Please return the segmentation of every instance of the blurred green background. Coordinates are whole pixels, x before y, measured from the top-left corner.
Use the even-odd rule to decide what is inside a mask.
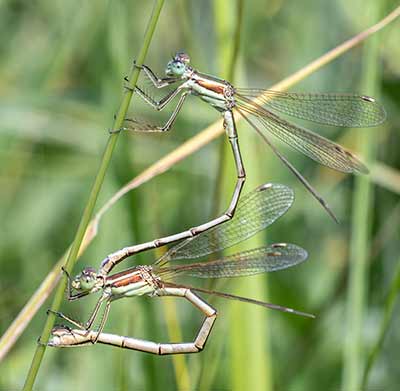
[[[395,22],[377,35],[378,51],[372,62],[376,68],[367,67],[368,51],[358,46],[293,88],[299,91],[358,92],[376,96],[385,106],[389,119],[379,128],[351,130],[306,125],[358,152],[371,169],[371,199],[356,179],[322,167],[285,147],[281,149],[327,200],[341,221],[337,226],[291,174],[277,160],[244,123],[238,126],[248,178],[244,193],[265,182],[281,182],[294,188],[297,200],[289,213],[245,247],[268,242],[294,242],[309,251],[308,263],[281,273],[216,282],[213,287],[317,314],[315,321],[209,297],[209,301],[219,310],[219,317],[205,349],[201,354],[173,357],[160,357],[103,346],[58,350],[48,348],[34,389],[41,390],[137,390],[199,389],[203,390],[256,389],[308,390],[339,389],[354,372],[345,350],[352,338],[348,315],[353,309],[348,291],[360,285],[362,322],[360,360],[361,372],[381,329],[385,300],[399,263],[400,179],[399,167],[400,45],[399,22]],[[1,216],[0,331],[2,335],[73,239],[123,90],[123,81],[139,48],[152,8],[152,1],[4,1],[0,1],[0,102]],[[236,85],[267,88],[381,18],[398,5],[396,1],[244,0],[240,45],[234,81]],[[76,265],[75,272],[85,265],[96,267],[107,254],[127,245],[178,232],[206,221],[227,206],[234,182],[233,160],[216,141],[123,198],[102,220],[98,235]],[[238,1],[174,1],[165,3],[146,61],[160,76],[174,51],[183,49],[191,55],[193,66],[206,73],[226,76],[234,39]],[[165,134],[121,134],[98,203],[99,207],[125,183],[218,118],[218,113],[197,99],[191,97],[183,109],[172,132]],[[202,319],[187,303],[168,299],[137,298],[113,303],[106,331],[161,341],[169,341],[168,328],[191,341]],[[0,365],[0,390],[21,389],[46,317],[47,301]],[[368,389],[394,389],[399,383],[400,335],[396,310],[368,380]],[[136,116],[161,124],[169,114],[150,111],[136,97],[131,104]],[[65,304],[61,310],[86,320],[96,298]],[[158,254],[146,253],[124,262],[124,267],[139,263],[151,263]],[[350,274],[360,250],[366,252],[366,270]],[[365,135],[369,155],[369,159],[360,152],[365,146]]]

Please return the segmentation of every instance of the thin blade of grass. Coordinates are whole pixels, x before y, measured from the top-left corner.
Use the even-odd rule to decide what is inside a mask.
[[[65,268],[68,272],[71,272],[78,256],[79,250],[85,235],[88,226],[99,194],[118,138],[118,133],[112,133],[109,137],[87,204],[84,211],[72,245],[67,257]],[[55,316],[52,312],[48,316],[40,338],[42,344],[38,344],[23,388],[24,391],[32,390],[39,369],[45,352],[45,345],[49,339],[50,333],[55,321]],[[157,0],[154,5],[153,11],[149,21],[140,52],[137,59],[137,64],[142,65],[146,56],[164,1],[165,0]],[[126,90],[113,125],[113,129],[120,129],[126,116],[133,92],[135,86],[139,76],[139,68],[134,67],[130,75],[129,90]],[[66,278],[64,277],[58,287],[55,294],[51,308],[53,312],[58,311],[61,304],[66,286]]]
[[[392,319],[396,301],[398,297],[400,289],[400,259],[397,263],[397,269],[394,277],[390,286],[389,292],[387,295],[384,306],[384,314],[378,336],[374,345],[368,355],[367,364],[366,364],[362,378],[361,389],[367,389],[369,375],[372,368],[382,349],[384,341]]]
[[[226,380],[232,390],[241,390],[247,388],[255,391],[260,390],[271,390],[273,385],[271,365],[270,345],[268,335],[268,312],[252,306],[244,306],[238,302],[232,302],[229,307],[231,320],[228,330],[229,357],[231,372],[231,376]],[[244,15],[244,3],[240,0],[236,1],[236,17],[226,18],[226,11],[229,7],[230,1],[216,1],[215,14],[216,30],[219,31],[219,44],[217,52],[221,53],[220,58],[223,77],[235,84],[235,67],[237,63],[239,54],[242,22]],[[230,145],[222,138],[219,148],[219,164],[216,182],[214,213],[221,209],[225,209],[229,203],[231,194],[225,189],[233,189],[237,174],[232,162]],[[245,296],[258,297],[266,301],[265,276],[252,277],[252,283],[239,281],[235,281],[235,293]],[[245,169],[251,173],[251,183],[246,184],[252,188],[261,182],[259,162],[254,160],[244,163]],[[255,134],[248,134],[246,138],[240,139],[242,154],[257,156],[256,149]],[[265,244],[263,239],[254,239],[246,244],[251,247],[257,247]],[[222,27],[227,19],[234,20],[236,24],[233,28],[228,26]],[[227,39],[229,29],[233,31],[233,39]]]
[[[181,325],[178,318],[177,306],[175,301],[167,300],[162,306],[167,329],[168,337],[170,341],[183,341],[183,335]],[[192,389],[191,382],[191,377],[189,376],[189,372],[187,364],[186,355],[172,355],[172,362],[174,370],[175,381],[178,389],[181,390],[188,390]],[[157,260],[166,252],[162,250],[164,249],[158,248],[155,253]]]
[[[370,231],[373,206],[373,186],[368,176],[360,176],[355,178],[355,189],[353,197],[353,207],[349,264],[349,277],[347,297],[346,320],[342,388],[349,391],[361,388],[361,376],[364,363],[363,350],[364,352],[363,328],[367,302],[368,260],[370,248]],[[364,47],[364,65],[362,77],[362,89],[376,96],[379,81],[378,58],[378,37],[374,37]],[[361,153],[367,161],[375,159],[377,139],[373,132],[367,130],[358,134]],[[370,19],[375,19],[380,12],[381,4],[371,0],[366,6]]]

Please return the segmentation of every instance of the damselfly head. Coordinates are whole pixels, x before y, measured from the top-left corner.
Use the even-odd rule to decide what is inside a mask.
[[[72,287],[77,290],[80,291],[88,291],[92,289],[96,284],[97,280],[97,273],[95,269],[90,267],[86,267],[88,268],[83,269],[81,273],[76,276],[72,282]]]
[[[190,63],[190,58],[186,53],[182,52],[177,52],[174,56],[172,60],[168,62],[167,66],[165,71],[167,76],[175,77],[179,77],[183,76],[185,72],[188,68],[188,64]]]

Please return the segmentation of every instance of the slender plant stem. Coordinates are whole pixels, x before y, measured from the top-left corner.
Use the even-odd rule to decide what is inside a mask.
[[[166,321],[168,336],[171,341],[183,341],[183,335],[178,316],[176,302],[168,300],[163,304],[164,317]],[[178,390],[191,390],[191,379],[187,365],[186,355],[173,355],[172,359],[174,370],[176,384]]]
[[[382,348],[384,340],[390,325],[392,318],[395,306],[396,300],[398,297],[400,289],[400,258],[397,264],[397,269],[394,277],[390,286],[390,289],[385,301],[384,310],[384,315],[382,320],[378,338],[375,343],[368,356],[367,363],[363,375],[361,389],[367,389],[369,375],[372,368]]]
[[[235,23],[235,29],[233,35],[233,46],[231,52],[231,58],[229,62],[228,70],[227,75],[228,80],[234,80],[235,73],[237,66],[238,59],[241,42],[241,38],[243,26],[244,8],[244,0],[237,0],[236,12],[235,17],[236,22]]]
[[[272,386],[268,333],[266,327],[268,323],[266,319],[267,315],[265,311],[248,307],[244,308],[239,303],[230,303],[230,315],[232,319],[241,318],[241,322],[233,322],[229,331],[229,351],[231,374],[230,387],[234,390],[241,390],[247,388],[254,390],[270,390]],[[233,82],[239,55],[244,13],[244,4],[243,0],[236,0],[235,5],[235,15],[231,15],[231,19],[235,24],[231,27],[226,25],[226,11],[229,7],[229,1],[218,1],[215,14],[216,29],[219,33],[219,41],[218,52],[221,56],[221,76]],[[233,180],[236,176],[236,172],[232,163],[230,145],[225,140],[221,140],[219,151],[219,168],[216,182],[215,203],[215,215],[221,207],[225,207],[229,200],[230,193],[225,190],[233,187]],[[246,281],[246,287],[236,280],[235,289],[239,294],[252,295],[265,298],[265,280],[264,276],[253,277],[251,287]],[[251,172],[250,187],[261,182],[258,162],[250,161],[244,165],[248,172]],[[256,156],[254,139],[255,135],[249,135],[241,141],[241,148]],[[263,238],[252,241],[250,246],[258,246],[264,244]],[[243,357],[248,357],[244,364]]]
[[[267,391],[272,389],[273,379],[272,375],[270,343],[268,329],[268,313],[257,308],[248,307],[244,308],[238,303],[231,303],[230,310],[230,315],[233,319],[242,318],[241,322],[233,322],[230,334],[232,381],[231,385],[233,390],[241,390],[247,388],[253,390]],[[238,0],[236,12],[236,25],[227,75],[229,80],[233,80],[237,65],[240,46],[244,11],[244,1]],[[250,286],[248,281],[235,284],[235,291],[244,294],[267,299],[266,276],[253,276]],[[224,178],[233,178],[235,173],[232,169],[232,165],[228,158],[230,152],[230,146],[225,141],[223,151],[220,177],[217,181],[220,185],[219,194],[223,194],[224,184]],[[256,160],[249,160],[245,165],[245,169],[252,175],[246,180],[251,189],[262,181],[260,166]],[[256,136],[252,134],[242,140],[241,144],[244,154],[257,156],[257,144],[254,140]],[[265,244],[265,237],[252,238],[247,244],[254,248]],[[247,357],[247,362],[243,364],[243,357]]]
[[[77,259],[79,250],[95,206],[96,201],[104,180],[107,169],[111,160],[112,154],[118,138],[118,132],[110,134],[88,201],[83,213],[79,226],[65,264],[65,269],[69,272],[71,272]],[[45,344],[48,340],[55,320],[55,315],[51,312],[48,316],[42,333],[40,339],[43,344],[37,346],[30,369],[27,376],[23,390],[26,391],[32,389],[35,380],[45,351]],[[117,130],[122,127],[131,99],[131,98],[139,76],[139,68],[134,67],[130,73],[128,88],[125,92],[113,125],[113,129]],[[142,65],[148,50],[164,1],[165,0],[156,0],[147,28],[144,38],[142,46],[137,59],[137,64]],[[64,277],[57,288],[51,309],[57,312],[61,304],[66,286],[66,278]]]
[[[239,54],[243,24],[243,20],[244,4],[243,0],[237,0],[233,2],[228,0],[219,0],[214,2],[214,23],[217,36],[217,49],[219,64],[219,75],[230,82],[234,83],[237,63]],[[223,137],[218,144],[218,164],[215,185],[212,209],[212,215],[218,215],[218,211],[229,203],[230,192],[225,190],[233,188],[233,179],[236,178],[236,172],[233,168],[230,158],[231,154],[229,143]],[[221,351],[223,348],[223,343],[219,342],[211,345],[210,350],[202,361],[202,366],[198,386],[203,391],[215,388],[214,383],[220,361]],[[217,281],[209,281],[209,288],[214,289]],[[236,344],[232,349],[236,352],[240,351],[241,347]],[[228,334],[232,335],[232,328]],[[211,366],[213,371],[207,369]],[[229,361],[233,360],[232,354]],[[233,374],[232,379],[236,376]]]
[[[92,220],[87,230],[84,241],[86,247],[96,237],[99,223],[106,212],[120,199],[129,192],[135,189],[159,175],[165,172],[175,165],[205,146],[223,134],[222,120],[218,120],[165,156],[157,161],[120,189],[107,201]],[[324,66],[359,44],[392,22],[400,16],[400,5],[377,23],[341,44],[275,85],[271,86],[271,90],[283,91],[295,85]],[[0,339],[0,361],[4,358],[43,303],[49,296],[60,275],[59,270],[64,261],[62,257],[49,273],[46,278],[15,319]],[[389,181],[382,183],[376,178],[376,182],[392,191],[400,192],[399,187],[394,190],[389,185]],[[380,164],[372,173],[377,173],[384,168],[387,174],[389,168]],[[85,250],[81,245],[80,252]],[[242,120],[239,116],[237,123]],[[389,174],[394,175],[393,171]]]
[[[170,341],[183,341],[183,332],[179,320],[176,302],[175,300],[166,300],[162,307],[167,328],[168,337]],[[172,362],[174,371],[176,386],[177,390],[191,390],[191,378],[189,374],[190,373],[188,369],[186,355],[182,354],[177,355],[172,355]],[[155,252],[156,258],[161,257],[166,251],[159,247]]]
[[[365,309],[367,301],[367,296],[368,267],[367,262],[369,255],[370,231],[373,206],[373,186],[368,176],[363,177],[359,176],[355,180],[355,190],[353,198],[353,208],[350,257],[347,315],[345,344],[344,351],[343,390],[350,391],[360,389],[361,376],[364,363],[363,329]],[[364,66],[362,78],[362,90],[376,96],[378,80],[378,37],[373,37],[364,47]],[[369,130],[359,134],[360,152],[367,161],[374,160],[376,147],[375,132]],[[380,12],[380,3],[370,0],[366,7],[369,18],[375,19]]]

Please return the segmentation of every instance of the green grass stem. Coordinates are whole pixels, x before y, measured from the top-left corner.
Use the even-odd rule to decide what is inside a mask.
[[[353,199],[353,208],[349,263],[350,261],[347,309],[347,316],[344,352],[343,385],[343,390],[353,391],[360,388],[361,377],[364,360],[363,326],[367,302],[368,263],[371,235],[370,231],[373,207],[373,185],[367,176],[360,176],[355,178],[355,189]],[[377,96],[377,88],[379,81],[378,56],[378,37],[373,37],[365,44],[362,77],[360,90],[364,91],[373,96]],[[376,130],[366,130],[358,133],[360,152],[367,162],[374,161],[376,152]],[[380,12],[380,5],[372,0],[366,7],[370,20],[376,20]]]
[[[384,315],[381,324],[377,340],[376,341],[368,355],[367,361],[362,378],[361,390],[367,389],[369,376],[371,370],[382,349],[384,341],[392,319],[396,301],[399,295],[400,287],[400,258],[397,263],[397,269],[394,277],[390,285],[389,293],[387,295],[384,306]]]
[[[92,215],[100,191],[117,141],[119,133],[112,133],[109,137],[97,174],[79,225],[70,251],[67,258],[65,265],[66,270],[71,272],[77,259],[79,250]],[[133,92],[139,76],[139,69],[134,66],[129,77],[128,89],[125,92],[113,125],[113,129],[120,129],[126,116]],[[164,0],[156,0],[137,60],[138,65],[143,64],[164,2]],[[32,390],[34,383],[44,355],[45,349],[45,345],[38,345],[35,352],[23,389],[25,391]],[[51,307],[52,311],[57,311],[62,303],[66,286],[66,278],[63,278],[57,288]],[[40,338],[41,342],[45,344],[48,340],[55,320],[55,315],[50,313],[47,319]]]
[[[230,303],[229,346],[230,365],[232,374],[230,387],[234,390],[241,390],[247,388],[254,390],[270,390],[272,386],[272,373],[270,365],[270,358],[269,341],[267,337],[267,324],[266,313],[258,308],[252,308],[241,303]],[[231,17],[235,24],[230,28],[226,24],[226,13],[229,8],[227,2],[221,1],[216,2],[215,15],[216,29],[218,33],[218,53],[221,53],[221,61],[222,77],[233,83],[239,55],[244,15],[244,1],[238,0],[236,4],[235,15]],[[219,166],[216,184],[215,209],[225,208],[230,200],[230,192],[225,189],[232,189],[237,175],[231,156],[230,144],[224,139],[220,142]],[[235,292],[242,295],[262,298],[266,298],[265,280],[263,276],[252,277],[252,283],[235,280]],[[253,188],[261,183],[259,166],[259,162],[252,160],[245,163],[245,169],[253,174],[247,181],[247,188]],[[246,140],[240,139],[242,148],[256,156],[255,150],[256,146],[252,137],[248,136]],[[264,244],[263,238],[247,242],[247,245],[256,247]],[[246,362],[243,361],[246,356]]]

